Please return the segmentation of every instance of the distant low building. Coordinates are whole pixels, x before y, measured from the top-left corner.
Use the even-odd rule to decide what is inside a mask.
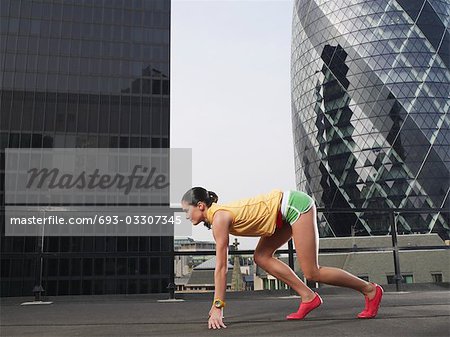
[[[185,283],[184,288],[180,291],[191,292],[199,292],[214,291],[214,274],[216,262],[216,257],[214,256],[208,260],[193,269],[188,281]],[[231,291],[232,281],[232,277],[233,265],[228,262],[227,285],[226,289]]]
[[[197,256],[175,256],[175,278],[176,290],[179,292],[185,292],[210,291],[214,290],[214,273],[216,261],[215,255],[211,259],[211,255]],[[227,290],[237,291],[246,290],[253,290],[254,276],[254,263],[252,258],[230,255],[228,261],[227,286]],[[215,242],[197,241],[190,238],[175,239],[175,251],[190,251],[194,252],[203,251],[215,251]],[[229,246],[229,251],[236,251],[239,243],[235,241],[235,243]]]
[[[211,256],[197,256],[175,256],[174,264],[175,274],[175,278],[180,278],[189,275],[192,271],[194,267],[208,260]],[[195,252],[202,251],[208,251],[215,250],[215,243],[210,241],[197,241],[191,238],[180,238],[174,240],[174,248],[175,252],[180,250],[185,251],[191,251]]]

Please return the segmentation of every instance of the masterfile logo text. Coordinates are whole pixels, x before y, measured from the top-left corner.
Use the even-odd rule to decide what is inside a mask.
[[[5,172],[5,204],[10,205],[30,204],[35,205],[91,205],[95,204],[112,205],[122,204],[145,205],[166,205],[179,203],[183,193],[191,187],[192,171],[192,156],[191,149],[156,149],[150,148],[138,149],[80,148],[54,148],[52,149],[6,149]]]
[[[134,165],[130,175],[125,175],[117,173],[113,175],[109,174],[101,174],[100,170],[96,169],[91,173],[84,171],[77,175],[69,174],[64,174],[57,168],[50,169],[46,168],[39,169],[35,168],[28,170],[29,175],[26,187],[28,189],[33,187],[42,188],[44,184],[50,189],[93,189],[97,188],[104,189],[108,189],[115,186],[127,196],[133,187],[137,189],[163,189],[169,186],[167,174],[157,173],[157,168],[153,167],[149,168],[142,165]]]

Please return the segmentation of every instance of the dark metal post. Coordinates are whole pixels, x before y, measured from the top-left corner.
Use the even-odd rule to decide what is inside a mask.
[[[158,302],[167,303],[183,301],[185,300],[177,299],[175,297],[176,284],[175,281],[175,252],[174,237],[175,231],[173,227],[174,232],[172,236],[170,236],[171,240],[168,242],[170,242],[169,253],[169,263],[171,263],[171,265],[169,269],[168,284],[166,289],[168,289],[169,294],[169,298],[166,300],[158,300]]]
[[[289,251],[288,255],[288,259],[289,267],[294,271],[294,256],[293,242],[291,238],[288,242],[288,251]],[[290,294],[292,295],[296,294],[294,290],[291,287],[290,289]]]
[[[399,213],[397,212],[392,212],[391,227],[392,244],[393,248],[394,266],[395,271],[395,275],[396,291],[401,291],[403,278],[402,278],[401,274],[399,256],[399,252],[397,236],[397,220]]]
[[[41,268],[42,262],[42,256],[41,252],[36,254],[35,263],[35,285],[32,290],[32,291],[34,295],[34,301],[41,301],[42,299],[42,294],[44,290],[42,286],[41,270],[43,269]],[[37,238],[38,241],[40,241],[40,238]],[[38,244],[37,246],[39,250],[40,249]]]
[[[167,287],[169,291],[169,299],[171,300],[175,299],[175,287],[176,289],[175,280],[175,274],[174,270],[175,266],[174,267],[175,257],[174,245],[173,236],[171,241],[170,256],[170,261],[172,265],[169,269],[169,283]]]
[[[44,223],[42,226],[42,232],[40,237],[37,237],[37,246],[36,244],[37,251],[35,263],[35,285],[32,291],[35,297],[34,301],[42,301],[42,296],[45,291],[42,285],[43,262],[44,239],[45,230]],[[44,213],[44,219],[45,217],[45,211]]]

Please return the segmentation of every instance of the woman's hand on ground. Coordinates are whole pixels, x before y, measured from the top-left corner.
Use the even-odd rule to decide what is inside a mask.
[[[223,310],[215,307],[212,307],[209,313],[208,328],[211,329],[217,329],[226,328],[225,324],[223,322]]]

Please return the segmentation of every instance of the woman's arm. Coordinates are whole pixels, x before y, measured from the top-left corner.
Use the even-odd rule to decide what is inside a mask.
[[[215,288],[214,299],[220,299],[221,301],[225,301],[226,285],[226,279],[228,268],[228,255],[229,235],[230,215],[226,212],[218,211],[214,217],[212,229],[214,238],[216,243],[216,263],[214,276],[215,282]],[[213,304],[210,312],[209,327],[214,329],[222,327],[226,327],[222,320],[222,309],[216,308]]]

